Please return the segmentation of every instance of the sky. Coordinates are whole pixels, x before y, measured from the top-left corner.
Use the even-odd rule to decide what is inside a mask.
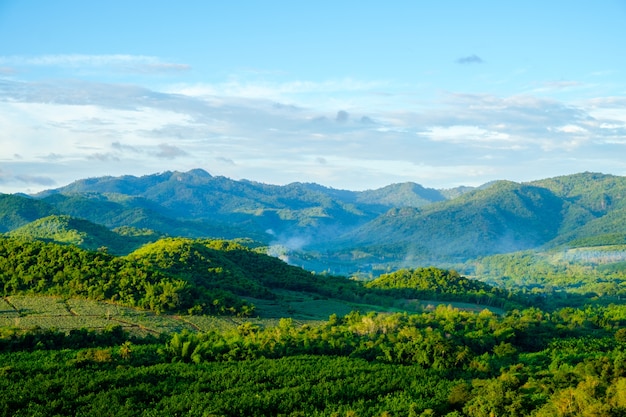
[[[288,1],[0,0],[0,193],[34,193],[90,177],[150,174],[201,168],[214,175],[273,184],[312,182],[339,189],[364,190],[409,181],[433,188],[476,186],[495,180],[527,181],[587,171],[626,176],[626,0],[476,1]]]

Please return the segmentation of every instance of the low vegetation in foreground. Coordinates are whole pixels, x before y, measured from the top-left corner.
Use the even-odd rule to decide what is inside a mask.
[[[321,323],[301,325],[284,318],[275,325],[261,326],[246,322],[234,328],[201,332],[184,331],[170,335],[137,337],[116,326],[100,331],[73,330],[67,333],[48,330],[21,331],[5,327],[0,335],[0,390],[0,415],[10,416],[79,415],[143,416],[168,415],[214,416],[494,416],[623,416],[626,411],[626,309],[622,306],[559,310],[549,314],[537,309],[514,310],[501,317],[486,310],[476,314],[442,306],[429,313],[351,313],[342,317],[333,316]]]
[[[620,280],[609,299],[598,299],[597,294],[569,293],[552,303],[546,291],[497,287],[462,276],[454,271],[431,267],[394,271],[367,282],[308,272],[232,241],[168,238],[149,243],[125,256],[114,256],[103,250],[88,251],[72,246],[17,237],[0,237],[0,282],[3,293],[0,312],[0,416],[68,416],[91,415],[130,416],[445,416],[449,417],[528,416],[626,416],[626,307],[619,302]],[[490,258],[492,270],[517,260]],[[575,300],[577,307],[560,305],[565,300]]]

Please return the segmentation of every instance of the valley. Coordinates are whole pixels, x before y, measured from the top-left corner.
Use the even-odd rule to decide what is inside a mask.
[[[493,415],[543,416],[624,415],[626,378],[626,245],[625,212],[626,178],[588,173],[521,184],[503,181],[475,188],[436,190],[408,183],[362,192],[329,189],[312,183],[276,186],[212,176],[201,169],[185,173],[169,172],[142,177],[93,178],[35,195],[0,195],[0,376],[0,415],[106,415],[405,416],[483,417]]]

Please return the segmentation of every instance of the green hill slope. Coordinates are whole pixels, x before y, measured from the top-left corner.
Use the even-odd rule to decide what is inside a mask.
[[[551,178],[532,182],[531,184],[551,190],[554,194],[590,211],[596,216],[601,216],[617,208],[626,208],[626,178],[622,177],[597,173],[586,172],[578,174]]]
[[[152,231],[126,228],[122,229],[124,234],[117,233],[102,226],[83,219],[79,219],[66,215],[54,215],[38,219],[6,234],[11,237],[28,238],[74,245],[84,249],[94,251],[100,249],[104,249],[114,254],[126,254],[144,244],[158,239],[159,235]]]
[[[167,238],[144,246],[129,254],[126,258],[176,276],[194,284],[214,288],[221,288],[241,296],[271,299],[276,297],[274,290],[288,290],[315,293],[324,296],[331,296],[341,298],[355,298],[360,291],[360,285],[343,277],[337,277],[314,274],[301,268],[289,265],[279,259],[255,251],[232,241],[196,239]]]
[[[452,200],[427,206],[421,209],[394,209],[345,237],[344,244],[371,253],[375,256],[393,257],[397,260],[424,262],[436,262],[461,260],[486,254],[508,252],[539,246],[556,237],[562,222],[563,200],[544,188],[507,182],[499,182],[486,189],[474,191]]]
[[[432,267],[426,268],[404,269],[382,275],[366,284],[366,287],[371,288],[383,289],[397,297],[446,300],[450,300],[483,304],[502,307],[509,306],[519,301],[513,300],[513,296],[505,291],[482,282],[464,277],[453,271]]]
[[[43,217],[59,213],[54,207],[42,201],[32,198],[18,195],[0,194],[0,233],[6,232],[22,226],[35,220]]]
[[[211,216],[227,215],[233,213],[254,213],[259,210],[291,210],[296,211],[317,207],[328,210],[334,206],[342,207],[346,215],[358,215],[360,214],[336,196],[342,195],[324,187],[297,183],[281,186],[271,185],[248,181],[237,181],[222,177],[214,177],[202,170],[193,170],[188,172],[170,172],[140,177],[109,177],[77,181],[65,187],[42,194],[42,196],[58,193],[69,195],[90,193],[111,194],[139,197],[170,211],[175,216],[190,219],[202,219]]]
[[[4,295],[21,294],[41,294],[88,298],[96,300],[111,300],[130,307],[138,307],[158,311],[179,310],[193,307],[207,301],[210,297],[179,278],[165,274],[153,268],[107,254],[82,250],[72,245],[62,245],[34,240],[27,240],[12,238],[0,238],[0,283]]]
[[[248,237],[263,241],[293,242],[295,237],[302,241],[324,241],[372,219],[392,207],[416,204],[421,205],[444,199],[436,190],[426,189],[416,184],[393,185],[380,190],[357,192],[327,188],[316,184],[294,183],[282,186],[264,184],[245,180],[237,181],[222,177],[215,177],[202,170],[193,170],[188,172],[168,172],[140,177],[107,177],[82,180],[61,188],[42,193],[36,196],[55,206],[62,212],[113,227],[122,225],[120,221],[125,217],[128,225],[157,230],[173,235],[196,237]],[[136,213],[131,213],[132,209],[152,212],[156,216],[142,216]],[[104,206],[94,208],[97,195]],[[133,220],[141,216],[141,222]]]
[[[235,238],[244,236],[257,239],[266,236],[265,233],[255,232],[236,222],[232,224],[226,224],[215,219],[196,220],[176,217],[175,213],[159,205],[144,198],[118,194],[81,193],[83,194],[52,194],[46,197],[42,201],[54,207],[59,212],[90,221],[111,228],[129,226],[141,229],[151,229],[167,235],[190,237],[212,237]]]
[[[320,297],[334,297],[346,300],[357,300],[366,293],[359,283],[340,277],[316,275],[230,241],[200,240],[169,238],[145,245],[127,256],[119,257],[100,252],[86,251],[72,245],[63,245],[35,240],[0,236],[0,285],[5,295],[20,294],[42,294],[115,301],[123,305],[158,311],[183,311],[195,313],[250,315],[255,308],[243,298],[275,299],[279,290],[286,290],[316,294]]]
[[[393,184],[379,189],[363,191],[357,194],[357,201],[363,203],[388,207],[421,207],[436,202],[446,200],[446,197],[438,190],[426,188],[418,184],[408,182],[406,183]]]

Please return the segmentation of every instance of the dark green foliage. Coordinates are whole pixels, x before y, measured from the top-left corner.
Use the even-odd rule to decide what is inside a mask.
[[[84,329],[72,330],[66,333],[53,330],[35,329],[29,331],[25,331],[11,328],[0,328],[0,351],[30,351],[37,350],[74,349],[116,346],[130,340],[134,343],[145,343],[149,341],[155,342],[157,340],[149,336],[143,339],[132,338],[119,326],[114,326],[100,331],[92,331]]]
[[[221,289],[212,289],[186,281],[150,264],[113,256],[102,252],[90,252],[71,246],[9,238],[0,238],[0,287],[4,295],[24,293],[58,295],[72,297],[82,297],[98,300],[111,300],[127,306],[148,309],[158,312],[188,310],[211,313],[248,313],[252,311],[251,306],[229,292]]]
[[[419,410],[441,407],[446,401],[446,394],[452,382],[440,378],[439,373],[415,367],[400,367],[347,358],[301,356],[268,361],[264,360],[193,365],[181,363],[134,366],[132,356],[130,362],[121,358],[118,348],[75,351],[39,352],[2,355],[5,375],[0,381],[0,416],[66,415],[157,416],[189,415],[194,416],[323,416],[344,415],[377,416],[388,410],[397,413],[406,413],[410,407]],[[150,354],[146,348],[140,348],[131,355]]]
[[[160,236],[154,232],[146,231],[139,233],[137,229],[127,227],[119,229],[125,233],[123,234],[112,231],[103,226],[84,220],[75,218],[65,215],[55,215],[42,218],[7,233],[11,237],[29,238],[74,245],[84,249],[93,251],[101,249],[113,254],[126,254],[146,243],[157,240]]]
[[[446,270],[434,267],[410,269],[404,269],[382,275],[374,280],[367,283],[365,287],[387,290],[396,297],[449,300],[477,303],[485,305],[504,307],[523,300],[519,298],[515,299],[512,295],[500,289],[476,280],[469,279],[460,275],[455,270]]]
[[[233,241],[219,240],[169,238],[147,245],[129,255],[128,259],[157,268],[162,271],[181,278],[198,286],[221,289],[241,296],[270,299],[277,298],[273,291],[278,289],[312,293],[327,297],[333,297],[346,300],[357,300],[369,293],[359,283],[340,277],[314,274],[303,269],[289,265],[278,259],[258,252]]]
[[[4,295],[24,293],[56,295],[114,301],[127,306],[149,309],[158,312],[172,311],[196,313],[251,315],[254,311],[254,306],[240,297],[268,299],[276,299],[275,290],[289,290],[315,294],[319,297],[332,297],[350,301],[377,300],[384,304],[390,302],[389,298],[367,290],[358,282],[341,277],[314,274],[243,246],[233,241],[174,238],[163,239],[146,245],[125,257],[112,256],[104,250],[86,251],[73,246],[13,238],[0,238],[0,287]]]
[[[171,275],[179,277],[198,286],[220,289],[252,297],[265,298],[274,298],[272,294],[261,284],[252,271],[256,266],[248,264],[238,264],[229,259],[225,250],[229,246],[245,252],[249,256],[257,255],[236,243],[223,241],[217,242],[206,240],[196,240],[177,238],[167,238],[145,246],[130,254],[127,258],[136,262],[156,268]]]
[[[501,317],[485,310],[479,313],[463,312],[442,305],[432,312],[409,315],[405,313],[381,314],[353,312],[341,318],[333,315],[326,324],[319,326],[296,326],[291,319],[281,319],[277,326],[264,328],[248,324],[241,325],[236,331],[199,333],[185,332],[173,335],[162,352],[169,360],[199,363],[203,362],[265,358],[276,358],[301,354],[346,356],[399,364],[418,364],[423,367],[444,370],[454,368],[480,369],[478,361],[485,353],[493,353],[491,365],[502,365],[517,357],[518,352],[536,352],[566,341],[587,346],[580,352],[594,352],[600,349],[614,349],[624,335],[614,329],[626,323],[626,308],[619,306],[583,310],[565,309],[549,314],[535,308],[513,311]]]
[[[22,226],[35,220],[58,212],[54,207],[46,203],[36,199],[24,196],[16,195],[0,194],[0,233],[12,230]]]
[[[473,281],[461,276],[455,271],[451,271],[433,267],[427,267],[429,268],[405,269],[382,275],[376,279],[367,284],[368,287],[391,289],[412,289],[430,295],[449,293],[485,290],[491,290],[492,287],[477,281]]]

